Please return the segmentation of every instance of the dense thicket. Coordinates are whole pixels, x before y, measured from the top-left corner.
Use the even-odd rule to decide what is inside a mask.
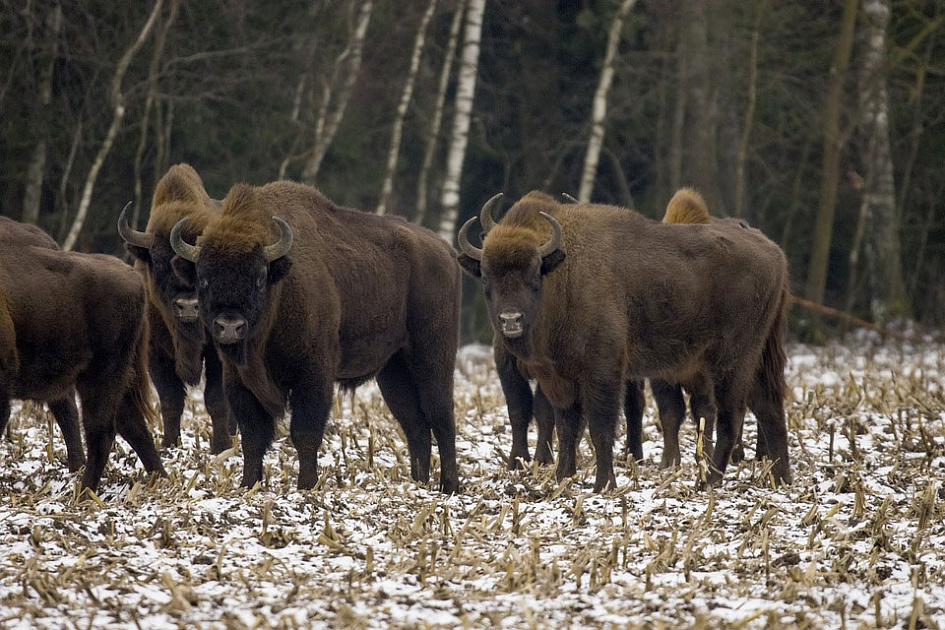
[[[639,0],[622,25],[606,107],[605,131],[592,199],[626,205],[657,218],[676,186],[700,187],[717,215],[741,214],[785,247],[798,295],[815,270],[814,243],[827,237],[823,302],[870,319],[910,316],[935,327],[945,324],[945,45],[943,0],[837,1]],[[222,197],[234,182],[262,183],[279,177],[308,178],[339,203],[374,211],[382,192],[391,135],[427,1],[369,0],[208,0],[202,3],[161,0],[156,22],[144,32],[155,2],[1,0],[0,10],[0,180],[0,214],[34,221],[63,242],[88,190],[91,194],[76,249],[122,253],[114,222],[127,200],[136,198],[145,222],[151,187],[170,164],[186,160],[200,171],[212,196]],[[534,188],[577,194],[590,130],[591,112],[618,0],[487,0],[474,101],[461,183],[461,220],[498,190],[514,198]],[[417,189],[453,17],[467,2],[439,0],[430,19],[407,114],[387,212],[416,217]],[[461,31],[428,185],[425,224],[439,227],[439,207],[463,42]],[[830,167],[839,173],[832,230],[815,230]],[[836,166],[823,158],[832,81],[837,83]],[[886,304],[890,248],[895,248],[906,299]],[[856,12],[848,64],[837,63],[845,12]],[[329,145],[313,179],[311,158],[319,142]],[[114,144],[103,153],[102,145],[121,108]],[[886,25],[875,26],[876,9],[889,11]],[[130,63],[118,82],[115,72],[124,57]],[[358,27],[367,24],[363,44],[357,46]],[[483,334],[473,319],[467,334]]]

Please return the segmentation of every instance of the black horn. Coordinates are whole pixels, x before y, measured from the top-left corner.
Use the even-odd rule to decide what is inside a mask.
[[[462,253],[477,261],[482,261],[483,254],[483,250],[472,245],[468,238],[468,232],[472,224],[476,221],[476,217],[473,217],[464,223],[459,232],[457,239]]]
[[[280,239],[275,243],[264,248],[264,254],[267,262],[272,262],[286,255],[290,250],[293,240],[293,236],[292,229],[286,221],[278,217],[272,217],[279,228],[280,232]]]
[[[133,202],[128,202],[121,212],[118,221],[118,232],[125,242],[131,245],[143,248],[150,249],[153,243],[153,235],[144,232],[138,231],[131,227],[128,220],[127,213]]]
[[[540,215],[546,219],[551,225],[553,232],[551,239],[540,247],[538,251],[539,255],[544,258],[555,251],[560,247],[562,235],[561,227],[558,221],[548,214],[544,212],[540,212]]]
[[[492,212],[495,206],[503,196],[503,193],[498,193],[488,200],[482,207],[479,218],[484,233],[488,233],[496,224],[492,216]]]
[[[196,263],[198,257],[200,253],[200,247],[185,242],[181,236],[181,232],[188,219],[184,217],[176,223],[170,234],[170,243],[176,254],[189,261]]]

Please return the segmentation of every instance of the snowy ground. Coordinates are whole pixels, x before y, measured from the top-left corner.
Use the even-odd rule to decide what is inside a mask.
[[[280,437],[266,460],[268,485],[249,492],[238,487],[241,459],[238,452],[214,458],[207,453],[209,422],[196,391],[184,421],[185,445],[163,455],[171,478],[148,480],[131,450],[120,441],[103,479],[99,501],[77,498],[77,478],[66,471],[64,445],[43,410],[16,411],[0,453],[0,628],[189,628],[402,627],[893,628],[945,628],[945,347],[881,344],[862,338],[847,346],[791,347],[789,421],[795,482],[779,492],[766,487],[764,472],[751,461],[729,471],[721,489],[697,492],[693,427],[684,427],[682,469],[660,471],[661,439],[652,404],[645,417],[645,462],[639,467],[618,465],[618,491],[593,494],[593,459],[589,441],[582,442],[578,479],[557,485],[549,468],[508,473],[502,463],[511,441],[505,407],[487,348],[465,347],[458,363],[456,397],[462,495],[449,497],[411,482],[404,441],[374,387],[360,388],[353,400],[339,401],[320,457],[322,485],[308,493],[294,490],[298,462],[290,442]],[[746,447],[754,446],[754,419],[746,423]]]

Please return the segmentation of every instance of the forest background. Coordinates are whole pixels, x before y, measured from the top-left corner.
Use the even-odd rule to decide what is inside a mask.
[[[512,200],[533,189],[630,207],[658,219],[674,189],[688,184],[702,191],[714,216],[741,216],[785,248],[796,295],[885,326],[913,320],[930,329],[945,327],[945,0],[298,0],[108,1],[0,0],[0,214],[40,225],[68,249],[124,254],[115,226],[120,209],[132,199],[137,227],[145,227],[153,186],[171,164],[187,161],[199,171],[211,196],[221,199],[235,182],[259,184],[285,177],[314,184],[338,204],[418,220],[454,243],[457,226],[497,191]],[[467,281],[464,341],[490,339],[476,289]],[[811,310],[795,309],[793,329],[807,336]]]

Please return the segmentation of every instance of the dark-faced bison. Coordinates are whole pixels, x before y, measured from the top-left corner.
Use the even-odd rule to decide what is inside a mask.
[[[182,220],[171,235],[178,273],[196,283],[200,312],[223,359],[226,396],[241,430],[244,455],[243,485],[250,486],[262,479],[262,457],[274,437],[274,419],[291,408],[290,434],[299,456],[298,488],[310,488],[317,482],[317,456],[332,404],[334,382],[351,389],[375,376],[387,404],[407,436],[413,478],[424,483],[429,479],[431,435],[437,439],[441,463],[440,488],[448,494],[459,489],[453,414],[453,371],[458,341],[460,271],[452,249],[428,230],[394,217],[382,217],[338,207],[312,187],[282,180],[259,188],[236,184],[227,196],[220,215],[209,221],[195,247],[180,236],[189,221]]]
[[[500,223],[494,225],[488,203],[479,217],[486,234],[481,250],[467,240],[473,218],[460,229],[461,264],[470,274],[481,278],[492,325],[510,351],[539,383],[554,407],[560,446],[556,473],[559,480],[573,475],[582,413],[586,418],[597,457],[596,491],[615,485],[612,455],[617,417],[626,379],[659,378],[679,383],[701,374],[710,379],[718,410],[717,441],[708,482],[719,483],[741,429],[748,397],[764,405],[764,413],[758,413],[765,454],[774,462],[773,473],[779,484],[790,479],[783,405],[783,362],[782,333],[787,293],[786,261],[781,250],[757,231],[721,224],[678,226],[658,223],[624,208],[588,204],[562,205],[543,193],[531,192],[514,205]]]
[[[137,453],[147,471],[165,474],[146,421],[154,416],[148,401],[150,386],[146,368],[148,344],[144,284],[131,267],[110,256],[62,252],[45,244],[0,247],[0,418],[7,419],[11,397],[66,405],[76,389],[82,404],[82,418],[89,458],[82,481],[84,487],[96,490],[117,431]]]
[[[217,204],[210,199],[198,174],[188,164],[179,164],[171,167],[158,183],[154,192],[148,225],[145,232],[136,231],[128,224],[127,206],[119,218],[118,229],[129,251],[137,260],[135,267],[145,276],[148,292],[148,317],[151,331],[150,372],[160,399],[164,427],[163,446],[168,447],[178,445],[180,438],[180,423],[185,401],[185,385],[198,385],[205,366],[205,404],[212,421],[211,452],[218,453],[230,447],[235,426],[230,419],[222,384],[222,365],[198,315],[196,287],[173,272],[173,260],[176,256],[170,245],[170,233],[177,222],[184,218],[188,220],[181,237],[193,243],[212,216],[218,213]]]

